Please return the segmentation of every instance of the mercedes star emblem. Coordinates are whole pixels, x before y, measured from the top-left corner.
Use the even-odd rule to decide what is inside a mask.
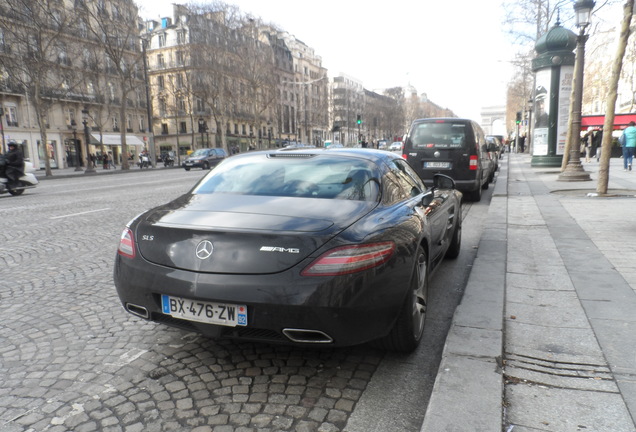
[[[212,255],[213,250],[213,246],[211,242],[207,240],[204,240],[199,243],[196,248],[196,255],[199,259],[204,260],[208,258]]]

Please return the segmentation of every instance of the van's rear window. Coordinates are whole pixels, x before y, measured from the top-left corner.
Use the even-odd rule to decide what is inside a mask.
[[[445,148],[463,148],[466,144],[466,124],[449,123],[422,123],[415,125],[410,134],[412,145],[414,149],[436,148],[440,149]]]

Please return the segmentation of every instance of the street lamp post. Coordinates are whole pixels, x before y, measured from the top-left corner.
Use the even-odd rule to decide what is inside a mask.
[[[92,165],[92,162],[90,157],[89,148],[90,137],[88,125],[88,120],[89,114],[86,108],[82,110],[82,122],[84,127],[85,145],[85,153],[87,166],[84,174],[90,174],[96,172]]]
[[[75,151],[75,156],[74,160],[75,164],[75,168],[74,171],[82,171],[82,169],[80,165],[79,146],[78,148],[77,132],[75,127],[73,127],[73,144]]]
[[[564,171],[558,177],[558,181],[587,181],[591,180],[589,173],[585,172],[580,161],[580,142],[581,120],[584,69],[584,60],[585,44],[589,36],[584,33],[590,22],[591,11],[595,5],[595,0],[578,0],[574,5],[576,20],[576,25],[579,29],[579,34],[577,40],[573,90],[572,111],[572,116],[570,120],[568,133],[569,141],[569,156],[567,165]]]
[[[203,148],[204,146],[204,139],[205,125],[205,121],[201,116],[198,121],[198,125],[199,131],[201,135],[201,146],[199,147]]]
[[[6,148],[7,148],[5,138],[3,126],[3,122],[2,118],[4,117],[4,110],[1,106],[0,108],[0,133],[2,136],[2,153],[4,153]]]
[[[150,87],[148,75],[147,49],[147,45],[150,41],[150,37],[147,33],[142,39],[142,50],[144,74],[146,99],[146,110],[148,126],[148,142],[150,150],[150,154],[151,164],[154,169],[156,166],[156,152],[152,119],[152,108],[150,96]],[[178,141],[177,139],[177,153],[178,151]]]

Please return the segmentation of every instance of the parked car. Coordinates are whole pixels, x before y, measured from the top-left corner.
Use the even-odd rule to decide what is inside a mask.
[[[497,150],[498,158],[502,158],[505,151],[505,146],[503,138],[503,136],[499,135],[486,135],[486,139],[489,143],[490,144],[494,139],[494,143],[496,146]]]
[[[494,171],[498,171],[499,167],[499,160],[501,155],[502,147],[503,147],[500,142],[498,138],[494,136],[486,136],[486,143],[488,152],[490,157],[493,162],[494,166]],[[492,174],[494,177],[494,173]]]
[[[426,118],[415,120],[412,124],[405,140],[404,153],[406,158],[427,185],[431,185],[435,174],[442,173],[453,178],[458,189],[463,192],[466,198],[473,201],[480,201],[482,194],[482,189],[488,189],[490,182],[494,180],[495,165],[488,152],[485,135],[481,127],[475,122],[469,119],[449,118]]]
[[[192,168],[210,169],[211,167],[215,166],[227,157],[225,150],[221,148],[202,148],[196,150],[187,157],[182,163],[182,166],[187,172]]]
[[[293,151],[262,151],[245,153],[226,159],[197,183],[187,194],[135,217],[123,230],[114,267],[114,281],[124,309],[140,318],[211,336],[308,346],[348,346],[372,341],[381,348],[406,352],[414,350],[421,340],[429,301],[428,282],[441,260],[459,255],[461,242],[461,193],[455,190],[452,178],[437,175],[428,189],[404,159],[394,153],[370,149],[309,149]]]
[[[401,142],[394,142],[389,146],[389,150],[393,151],[402,150],[403,146],[403,143]]]

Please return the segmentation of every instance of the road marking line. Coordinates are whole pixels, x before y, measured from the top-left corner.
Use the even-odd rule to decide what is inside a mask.
[[[70,217],[87,214],[91,213],[104,211],[109,210],[111,209],[109,208],[105,208],[103,209],[93,210],[89,211],[71,214],[53,217],[49,218],[52,219],[56,219]]]

